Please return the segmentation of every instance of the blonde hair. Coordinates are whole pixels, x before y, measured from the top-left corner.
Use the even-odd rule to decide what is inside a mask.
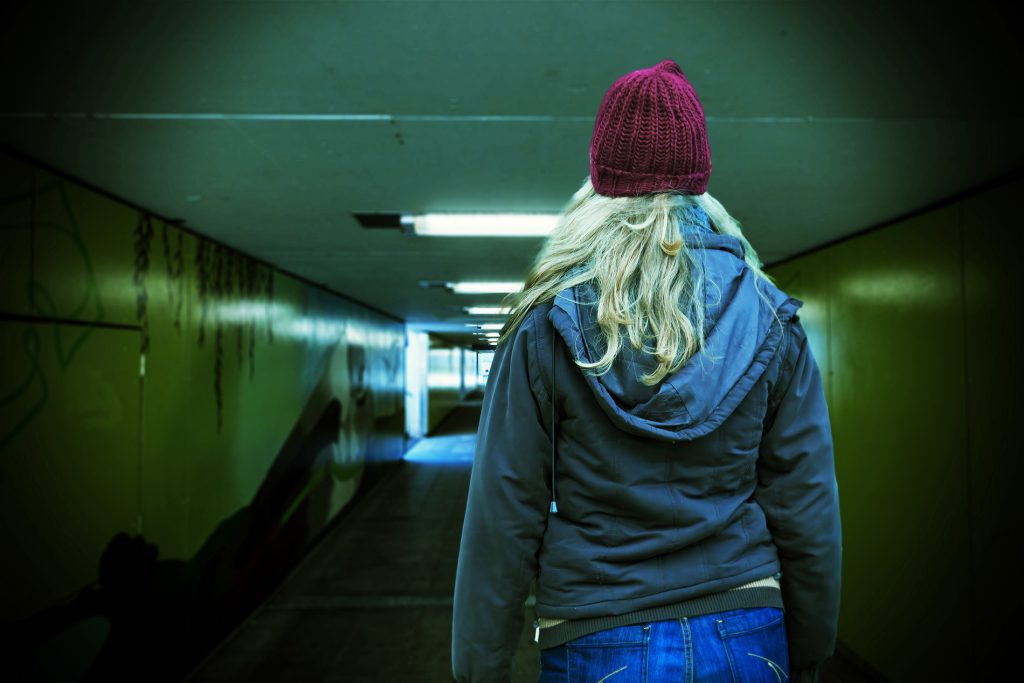
[[[607,372],[621,349],[623,332],[633,347],[653,354],[658,363],[654,371],[640,378],[645,385],[655,385],[705,347],[704,274],[680,235],[679,224],[688,208],[697,205],[708,214],[714,231],[737,238],[743,246],[745,260],[757,277],[773,284],[774,280],[762,271],[759,257],[742,233],[740,225],[711,194],[692,195],[670,191],[623,197],[609,197],[596,193],[588,176],[564,209],[553,232],[549,235],[530,269],[522,291],[507,295],[501,304],[512,309],[498,339],[499,344],[510,339],[533,306],[553,299],[560,291],[593,280],[598,294],[596,319],[607,345],[604,355],[592,364],[575,359],[578,366],[597,375]],[[654,340],[653,348],[645,347],[645,340]],[[769,301],[759,286],[758,293]]]

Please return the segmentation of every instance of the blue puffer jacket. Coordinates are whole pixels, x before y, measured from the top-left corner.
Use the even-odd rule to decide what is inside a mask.
[[[596,321],[595,293],[589,283],[564,291],[553,301],[532,308],[512,339],[497,348],[486,385],[459,556],[453,608],[452,665],[456,681],[507,681],[522,628],[530,581],[536,576],[536,614],[541,617],[573,619],[626,613],[720,591],[781,571],[793,680],[799,680],[834,651],[839,613],[841,533],[830,424],[819,370],[796,312],[803,303],[755,276],[744,261],[740,240],[713,232],[705,212],[693,208],[679,229],[706,274],[707,348],[653,388],[636,379],[656,366],[653,357],[625,343],[610,372],[597,378],[583,373],[571,359],[597,360],[604,352]],[[557,445],[552,455],[552,361],[556,370]],[[557,513],[550,512],[550,500],[557,499]]]

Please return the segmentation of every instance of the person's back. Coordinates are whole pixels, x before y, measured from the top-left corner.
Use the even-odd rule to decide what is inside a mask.
[[[695,99],[676,64],[669,61],[626,75],[608,90],[595,126],[590,175],[537,261],[497,349],[487,384],[460,552],[453,617],[453,674],[458,681],[505,680],[522,625],[523,603],[532,578],[537,578],[536,612],[543,681],[596,680],[615,675],[615,680],[777,680],[792,669],[792,680],[813,680],[816,668],[834,649],[838,616],[841,548],[838,502],[828,415],[819,372],[797,313],[802,302],[781,292],[761,273],[755,253],[725,209],[705,192],[711,157],[675,155],[685,173],[641,173],[643,154],[622,154],[622,146],[640,144],[623,129],[645,129],[647,107],[628,107],[629,100],[674,85],[692,114]],[[604,165],[628,159],[632,170]]]

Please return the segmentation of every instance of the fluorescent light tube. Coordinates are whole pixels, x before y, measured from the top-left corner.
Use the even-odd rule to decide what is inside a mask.
[[[517,292],[522,290],[523,286],[523,282],[450,282],[446,285],[451,288],[453,292],[460,294],[496,294]]]
[[[506,315],[510,313],[510,307],[491,307],[477,306],[475,307],[464,307],[463,309],[466,314],[471,315]]]
[[[485,213],[467,214],[447,213],[440,214],[402,215],[401,222],[405,225],[412,225],[414,234],[420,236],[458,236],[529,237],[546,236],[555,228],[559,214],[511,214]]]

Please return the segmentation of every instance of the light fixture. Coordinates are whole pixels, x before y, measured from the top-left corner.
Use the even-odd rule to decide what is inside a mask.
[[[523,286],[523,282],[449,282],[445,284],[455,293],[462,294],[496,294],[517,292],[522,290]]]
[[[471,306],[469,307],[462,307],[464,312],[469,315],[507,315],[510,311],[510,307],[497,307],[475,306]]]
[[[546,236],[555,228],[559,214],[445,213],[437,214],[403,214],[400,220],[404,229],[411,227],[414,235],[421,236],[475,236],[506,237],[529,237]]]

